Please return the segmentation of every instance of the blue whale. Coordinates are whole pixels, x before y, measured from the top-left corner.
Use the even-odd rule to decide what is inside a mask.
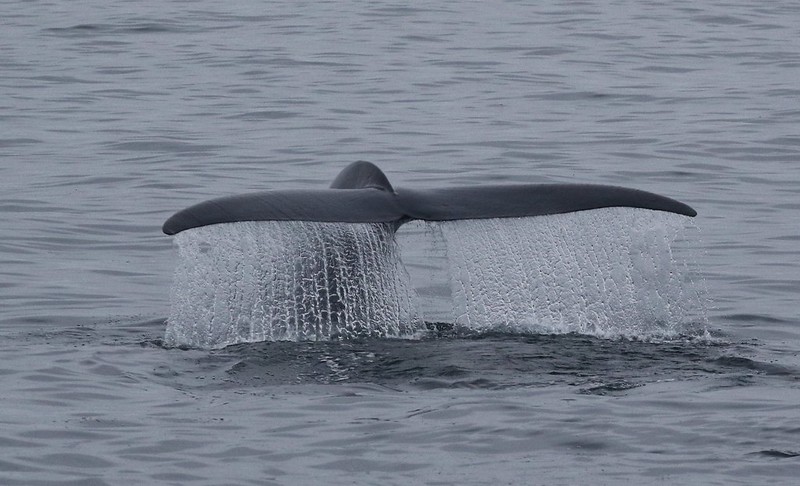
[[[686,204],[667,197],[644,191],[622,187],[585,184],[548,184],[492,185],[413,190],[393,187],[380,169],[370,162],[360,161],[351,164],[340,172],[328,189],[265,191],[217,198],[191,206],[176,213],[163,224],[162,231],[169,236],[188,229],[215,224],[248,221],[296,221],[370,223],[394,223],[396,229],[404,223],[413,220],[436,221],[521,217],[548,215],[611,207],[629,207],[670,212],[692,217],[696,216],[696,211]]]

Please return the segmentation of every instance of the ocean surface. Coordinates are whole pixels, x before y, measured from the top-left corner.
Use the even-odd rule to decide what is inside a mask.
[[[487,484],[792,484],[800,474],[800,6],[794,1],[418,2],[0,1],[0,485]],[[647,239],[654,224],[639,214],[635,233],[686,269],[692,292],[668,292],[667,305],[692,308],[692,313],[648,319],[649,301],[633,300],[637,327],[617,321],[604,307],[590,309],[604,330],[565,319],[559,326],[506,327],[489,317],[465,330],[453,305],[479,299],[488,308],[507,294],[449,292],[453,262],[430,227],[411,224],[397,232],[398,245],[429,331],[416,339],[362,338],[315,341],[241,343],[215,349],[170,345],[165,339],[173,281],[186,282],[173,238],[161,234],[160,225],[175,211],[208,198],[259,190],[326,187],[340,169],[360,158],[378,164],[396,187],[424,188],[491,183],[599,183],[638,188],[673,197],[696,208],[698,217],[679,219],[680,240]],[[571,249],[603,234],[596,247],[612,249],[626,210],[567,217],[575,238],[556,240]],[[497,230],[499,241],[511,232],[523,241],[553,221],[545,216]],[[555,267],[550,284],[585,300],[583,276],[560,279]],[[495,249],[492,240],[459,249],[479,263]],[[512,260],[522,266],[539,258],[535,242]],[[542,294],[505,278],[505,293],[526,289],[533,303]],[[468,239],[475,227],[467,222],[443,229]],[[659,295],[675,283],[667,277],[650,290]],[[481,264],[456,271],[473,276]]]

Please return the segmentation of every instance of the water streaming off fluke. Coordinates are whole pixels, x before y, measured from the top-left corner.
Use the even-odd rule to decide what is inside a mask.
[[[546,217],[473,220],[441,223],[450,265],[455,324],[478,331],[501,330],[516,332],[563,333],[573,332],[608,337],[670,337],[687,332],[703,331],[707,320],[705,295],[688,251],[676,253],[675,248],[686,250],[686,218],[668,213],[626,208],[608,208]]]
[[[446,260],[440,256],[438,264],[451,284],[452,322],[462,330],[561,333],[574,332],[601,336],[668,337],[694,330],[695,324],[705,325],[705,300],[686,255],[675,255],[676,242],[685,242],[685,217],[666,213],[626,208],[612,208],[532,218],[512,218],[426,223],[445,243]],[[244,342],[287,340],[323,340],[365,337],[414,337],[425,329],[420,302],[401,259],[392,224],[374,223],[363,224],[274,221],[226,223],[190,229],[175,235],[180,256],[172,291],[172,307],[165,340],[168,345],[209,348]]]
[[[423,326],[407,274],[401,263],[391,225],[301,222],[239,222],[196,228],[176,235],[179,259],[172,291],[172,307],[165,338],[166,344],[202,347],[221,347],[232,343],[283,340],[321,340],[358,337],[401,337],[413,335]]]

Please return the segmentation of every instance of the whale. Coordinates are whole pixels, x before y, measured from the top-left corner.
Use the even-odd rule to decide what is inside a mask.
[[[436,222],[460,220],[543,216],[614,207],[627,207],[669,212],[690,217],[696,216],[697,212],[689,205],[668,197],[637,189],[606,185],[584,184],[513,184],[462,186],[427,189],[394,188],[382,170],[371,162],[359,161],[350,164],[339,173],[327,189],[308,189],[274,190],[227,196],[204,201],[176,212],[162,225],[162,231],[169,236],[194,228],[218,224],[252,221],[295,221],[355,223],[389,223],[395,230],[408,221],[417,220]]]

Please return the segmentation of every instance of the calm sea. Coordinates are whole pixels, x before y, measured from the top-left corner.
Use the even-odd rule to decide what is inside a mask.
[[[789,484],[800,475],[800,87],[800,4],[792,1],[426,2],[90,1],[0,1],[0,483],[5,485],[230,484]],[[429,187],[472,184],[572,182],[623,185],[665,194],[692,205],[700,214],[688,224],[688,242],[708,299],[706,333],[665,339],[605,338],[596,335],[499,332],[464,335],[445,331],[426,339],[239,344],[219,350],[171,349],[162,346],[177,251],[159,227],[174,211],[210,197],[267,189],[324,188],[342,167],[361,158],[380,165],[397,187]],[[414,263],[427,230],[410,228],[403,251],[412,275],[444,263]],[[415,284],[431,306],[434,320],[446,321],[447,299],[426,282]]]

